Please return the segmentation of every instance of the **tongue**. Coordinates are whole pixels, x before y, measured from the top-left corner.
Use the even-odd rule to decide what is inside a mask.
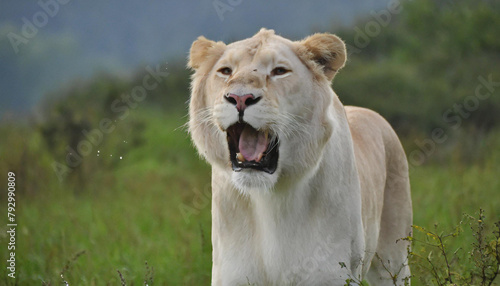
[[[262,158],[261,154],[265,152],[268,144],[268,139],[264,132],[259,132],[250,126],[246,125],[243,130],[240,137],[239,144],[239,149],[241,154],[242,154],[246,161],[254,161],[258,162]]]

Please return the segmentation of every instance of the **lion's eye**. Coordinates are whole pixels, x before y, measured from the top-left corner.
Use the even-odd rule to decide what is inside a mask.
[[[271,74],[272,76],[276,76],[283,75],[289,72],[290,71],[283,67],[276,67],[276,68],[272,70]]]
[[[232,73],[232,69],[228,67],[224,67],[222,68],[221,68],[217,71],[220,73],[224,75],[231,75]]]

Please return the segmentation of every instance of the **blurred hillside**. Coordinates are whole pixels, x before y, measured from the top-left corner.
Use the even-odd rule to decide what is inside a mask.
[[[436,129],[440,129],[448,139],[440,150],[447,156],[459,149],[463,151],[461,156],[473,159],[477,152],[475,147],[489,131],[499,127],[500,98],[499,93],[500,67],[500,3],[493,1],[480,1],[472,3],[465,1],[427,1],[407,2],[396,15],[383,8],[349,28],[331,30],[346,41],[348,48],[349,58],[346,66],[334,80],[333,87],[344,104],[363,106],[374,109],[388,119],[403,139],[409,156],[412,150],[420,148],[416,139],[430,137]],[[64,161],[65,155],[78,148],[78,143],[89,137],[84,134],[98,128],[103,119],[112,120],[117,129],[104,139],[113,142],[113,138],[134,137],[130,142],[140,142],[140,132],[148,123],[133,119],[135,114],[153,109],[168,117],[170,113],[180,117],[187,113],[186,104],[189,98],[189,71],[185,69],[184,58],[174,62],[164,62],[140,66],[131,77],[101,73],[88,80],[81,80],[48,95],[46,99],[38,105],[34,132],[38,134],[41,148],[60,161]],[[144,90],[144,77],[149,77],[154,87],[141,97],[141,101],[130,103],[131,94]],[[21,163],[2,161],[8,166],[15,166]],[[431,159],[441,159],[438,152]],[[76,172],[84,172],[85,168],[77,168]]]
[[[413,138],[430,136],[434,129],[441,128],[448,137],[457,137],[455,141],[481,139],[483,135],[499,125],[500,98],[499,94],[500,70],[500,12],[499,3],[494,1],[480,1],[472,3],[465,1],[456,1],[452,3],[445,1],[406,2],[399,16],[384,8],[350,28],[331,30],[345,40],[348,46],[349,58],[346,67],[336,78],[333,84],[334,89],[344,103],[372,108],[389,120],[399,134]],[[149,91],[144,101],[138,104],[141,110],[154,108],[166,113],[184,113],[189,95],[189,75],[183,59],[175,62],[147,65],[138,68],[131,79],[101,74],[88,81],[79,82],[50,96],[41,106],[42,122],[39,129],[51,149],[61,151],[62,147],[68,145],[77,148],[75,144],[84,138],[80,130],[96,128],[101,118],[121,116],[121,112],[112,112],[112,102],[132,93],[135,87],[143,85],[143,79],[153,69],[167,71],[169,76],[164,77],[153,90]],[[415,148],[414,144],[410,142],[408,147]]]
[[[55,0],[37,1],[4,1],[0,6],[0,83],[1,89],[0,121],[4,112],[29,111],[44,95],[76,79],[88,79],[97,71],[129,76],[134,68],[145,63],[151,64],[164,60],[184,59],[192,41],[201,35],[217,40],[229,41],[250,36],[263,27],[271,28],[288,37],[299,37],[328,28],[333,23],[349,25],[358,16],[386,5],[386,0],[365,0],[353,2],[324,0],[318,1],[281,0],[277,1],[229,1],[225,0],[188,2],[179,0],[173,1],[136,1],[132,0],[90,1],[63,1],[58,6]]]
[[[487,130],[499,124],[500,117],[496,116],[500,106],[498,90],[500,79],[500,37],[500,3],[496,1],[478,1],[471,3],[464,1],[421,1],[407,3],[400,17],[392,17],[386,28],[383,27],[386,17],[381,14],[365,24],[360,24],[355,36],[349,29],[337,32],[352,46],[350,61],[334,86],[346,103],[370,107],[382,113],[398,128],[402,128],[404,132],[412,128],[429,131],[430,128],[457,125],[456,120],[450,120],[454,115],[462,117],[461,122],[468,126],[472,125],[478,129]],[[370,21],[381,25],[382,32],[371,37]],[[366,47],[356,50],[356,41],[367,42]],[[477,87],[484,85],[485,81],[492,82],[482,89]],[[482,98],[481,94],[491,94]],[[454,112],[448,113],[449,108]],[[454,105],[465,106],[460,108]]]

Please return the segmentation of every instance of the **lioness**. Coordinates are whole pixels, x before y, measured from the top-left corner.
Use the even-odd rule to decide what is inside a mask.
[[[347,279],[367,279],[371,285],[394,285],[391,276],[400,284],[411,274],[407,262],[408,242],[399,240],[411,233],[412,211],[407,162],[404,151],[393,129],[380,115],[367,109],[343,106],[331,87],[331,81],[346,62],[346,49],[342,40],[332,34],[315,34],[301,41],[294,42],[276,35],[273,30],[263,29],[253,37],[227,45],[200,37],[192,44],[188,66],[193,69],[189,127],[192,139],[199,152],[212,165],[212,203],[213,285],[344,285]]]

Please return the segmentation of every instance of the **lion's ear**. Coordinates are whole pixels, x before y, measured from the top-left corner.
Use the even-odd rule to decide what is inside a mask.
[[[306,56],[318,64],[323,70],[324,75],[331,81],[339,70],[344,66],[347,57],[345,44],[340,38],[335,35],[325,33],[320,34],[315,34],[310,36],[299,42],[307,50]]]
[[[200,36],[197,40],[193,42],[190,51],[188,66],[193,69],[197,69],[205,62],[209,61],[211,62],[217,60],[221,56],[225,49],[225,44],[221,42],[216,42],[209,40],[202,36]]]

